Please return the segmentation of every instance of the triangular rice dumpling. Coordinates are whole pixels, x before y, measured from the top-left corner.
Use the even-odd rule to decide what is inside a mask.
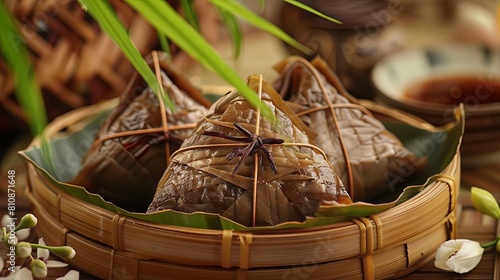
[[[404,176],[408,177],[421,170],[426,160],[418,157],[405,148],[393,134],[386,130],[383,124],[372,116],[370,112],[359,104],[355,98],[348,94],[336,76],[323,60],[317,58],[311,63],[301,57],[289,57],[274,67],[280,73],[280,77],[275,81],[274,86],[293,111],[313,130],[319,134],[313,141],[324,151],[335,170],[341,178],[354,201],[367,201],[394,191],[397,185],[401,183],[402,177],[398,175],[404,170]]]
[[[129,211],[145,212],[154,194],[157,184],[167,165],[168,155],[178,149],[184,139],[190,135],[197,121],[205,114],[210,103],[204,100],[200,92],[187,81],[177,69],[167,63],[163,60],[159,60],[164,90],[175,106],[174,112],[165,106],[165,118],[162,117],[161,103],[153,91],[141,79],[134,80],[130,83],[127,91],[121,96],[119,104],[112,112],[97,133],[93,144],[82,160],[82,167],[78,174],[70,183],[86,188],[89,192],[99,194],[106,200]],[[163,118],[167,122],[165,126]]]
[[[265,226],[274,225],[289,221],[304,221],[307,216],[313,216],[321,204],[334,201],[344,204],[352,203],[341,182],[321,152],[311,144],[312,133],[290,110],[272,87],[259,76],[251,75],[246,83],[257,92],[276,116],[277,122],[272,124],[261,117],[259,112],[235,91],[228,93],[211,107],[204,120],[200,122],[194,132],[172,156],[169,165],[162,178],[148,212],[170,209],[189,213],[198,211],[218,214],[245,226]]]

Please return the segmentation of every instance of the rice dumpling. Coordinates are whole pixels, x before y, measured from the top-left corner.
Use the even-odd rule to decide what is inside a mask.
[[[357,100],[346,92],[339,80],[323,60],[317,58],[311,63],[301,57],[290,57],[278,64],[275,68],[280,74],[279,78],[275,81],[274,86],[293,111],[313,130],[319,134],[313,141],[324,151],[337,173],[341,178],[354,201],[368,201],[394,191],[404,178],[392,175],[399,174],[399,170],[405,170],[405,176],[410,176],[421,170],[427,159],[418,157],[404,147],[398,138],[388,131],[380,121],[374,118],[372,114],[365,108],[358,104]]]
[[[121,97],[119,104],[113,111],[98,131],[92,147],[88,151],[82,160],[82,169],[70,183],[86,188],[89,192],[99,194],[106,200],[129,211],[138,212],[145,212],[154,194],[158,182],[166,167],[169,154],[179,148],[183,140],[190,135],[197,121],[205,114],[210,103],[204,100],[200,92],[187,81],[178,70],[161,60],[158,65],[162,67],[160,74],[165,91],[175,106],[175,110],[170,110],[166,105],[162,110],[160,101],[152,90],[141,80],[132,81],[129,85],[128,90]]]
[[[334,172],[322,153],[314,146],[310,144],[314,135],[286,105],[270,84],[257,75],[251,75],[246,82],[260,97],[276,116],[276,122],[268,121],[236,91],[230,92],[214,103],[203,120],[199,123],[191,136],[185,140],[180,149],[172,155],[169,165],[160,181],[155,196],[148,210],[149,213],[167,209],[190,213],[199,211],[218,214],[245,226],[268,226],[290,221],[304,221],[307,216],[313,216],[322,203],[335,202],[348,204],[352,202],[339,178]]]

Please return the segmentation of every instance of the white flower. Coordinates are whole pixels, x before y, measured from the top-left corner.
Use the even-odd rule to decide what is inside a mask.
[[[75,270],[70,270],[64,277],[60,277],[55,280],[79,280],[79,272]]]
[[[0,279],[5,280],[33,280],[33,277],[31,271],[27,268],[26,267],[24,268],[16,267],[16,271],[9,274],[8,276],[4,277],[0,277]]]
[[[453,271],[460,274],[468,272],[475,268],[480,261],[484,250],[478,242],[465,239],[458,239],[454,240],[449,240],[443,243],[437,250],[435,258],[435,266],[438,268],[449,271]]]

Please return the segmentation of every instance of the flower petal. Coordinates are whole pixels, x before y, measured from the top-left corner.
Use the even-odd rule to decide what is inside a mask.
[[[25,228],[27,229],[23,229],[16,231],[16,235],[18,239],[19,240],[24,240],[28,238],[30,234],[30,228]]]
[[[459,251],[455,255],[450,257],[447,262],[448,267],[454,271],[461,274],[468,272],[475,268],[481,260],[484,249],[477,243],[464,243]]]
[[[465,273],[475,268],[480,261],[484,250],[478,242],[465,239],[457,239],[455,240],[448,240],[441,245],[436,252],[434,265],[438,268],[448,271],[453,271],[459,273]]]
[[[55,268],[64,267],[68,266],[68,264],[60,261],[52,260],[47,260],[47,267],[50,268]]]
[[[48,249],[38,248],[37,249],[37,258],[44,258],[42,259],[47,260],[49,257],[50,253]],[[43,239],[44,238],[40,238],[38,243],[41,245],[46,245],[46,244]]]
[[[465,241],[460,239],[458,240],[449,240],[445,242],[437,249],[435,257],[435,263],[434,263],[436,267],[444,270],[451,271],[451,270],[448,266],[447,262],[449,258],[457,252],[461,248],[461,244]]]
[[[5,214],[2,217],[0,225],[0,228],[6,227],[9,222],[10,222],[11,218],[9,215]]]
[[[60,277],[55,280],[79,280],[79,271],[74,270],[70,270],[64,277]]]
[[[9,280],[33,280],[33,277],[31,271],[27,268],[25,267],[21,269],[18,268],[20,267],[16,267],[16,271],[10,274],[6,277],[0,277],[0,279]]]

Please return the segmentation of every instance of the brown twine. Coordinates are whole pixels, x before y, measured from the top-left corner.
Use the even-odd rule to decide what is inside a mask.
[[[67,236],[69,232],[69,230],[65,227],[63,225],[62,232],[62,236],[63,240],[60,240],[63,242],[59,244],[67,244]]]
[[[255,153],[254,158],[254,175],[255,179],[253,180],[252,213],[252,226],[256,226],[257,200],[257,190],[258,184],[257,180],[258,176],[258,157],[257,153]],[[260,105],[257,109],[256,115],[255,134],[257,135],[259,134],[260,126]],[[259,100],[262,100],[262,86],[263,80],[262,75],[259,75],[259,81],[258,96]]]
[[[151,128],[143,129],[128,131],[117,132],[103,136],[95,141],[94,141],[90,150],[98,149],[96,148],[105,141],[110,140],[116,138],[139,135],[144,135],[157,134],[165,131],[164,127],[159,127],[157,128]],[[196,124],[192,122],[191,124],[187,124],[168,126],[168,130],[171,131],[186,129],[191,129],[195,128]]]
[[[374,233],[373,226],[370,220],[364,217],[359,217],[358,220],[362,222],[365,225],[366,229],[366,250],[365,254],[368,255],[369,255],[373,254],[375,245],[374,247],[373,239]]]
[[[456,206],[456,198],[455,200],[456,192],[456,187],[455,180],[452,176],[444,175],[439,175],[436,181],[440,181],[444,183],[448,186],[450,199],[450,202],[447,216],[448,215],[453,212]]]
[[[194,145],[186,147],[183,147],[175,151],[170,157],[172,159],[178,154],[187,151],[199,149],[205,149],[221,147],[225,148],[228,147],[236,147],[247,146],[248,143],[223,143],[219,144],[214,144]],[[257,152],[254,156],[254,178],[253,182],[252,205],[252,226],[256,226],[257,200],[257,191],[258,183],[257,178],[258,176],[259,160]],[[307,147],[321,154],[332,170],[333,170],[333,167],[324,151],[318,147],[314,145],[305,143],[284,143],[280,145],[286,146],[290,146]],[[260,128],[260,106],[255,114],[257,114],[255,128],[255,134],[258,135]],[[259,100],[262,100],[262,84],[263,82],[262,75],[260,75],[258,92]]]
[[[159,101],[160,103],[160,107],[162,122],[163,134],[164,132],[165,139],[168,139],[168,133],[169,129],[168,125],[166,112],[165,110],[165,106],[163,98],[164,98],[165,94],[163,87],[163,83],[160,74],[160,67],[159,63],[158,52],[157,51],[153,51],[152,56],[153,56],[153,60],[155,71],[156,76],[158,83],[160,86],[159,91],[160,89],[160,96],[158,96]],[[165,146],[166,158],[167,160],[170,156],[170,150],[169,148],[168,141],[165,141]]]
[[[364,278],[366,280],[370,280],[375,279],[374,275],[375,275],[374,271],[375,269],[373,259],[373,255],[370,254],[362,257],[363,270]]]
[[[358,109],[364,113],[368,111],[363,107],[355,104],[349,105],[353,103],[337,104],[333,104],[327,94],[327,91],[318,71],[306,60],[302,58],[297,58],[297,62],[302,63],[313,75],[317,81],[323,94],[324,98],[328,104],[327,106],[323,106],[316,108],[309,109],[305,112],[309,113],[314,112],[320,110],[324,110],[328,109],[331,113],[339,141],[343,154],[346,165],[348,177],[349,185],[349,192],[352,198],[354,196],[354,181],[353,174],[348,151],[344,140],[341,132],[339,126],[336,114],[334,108],[353,108]],[[338,85],[335,85],[339,88],[336,90],[343,91],[342,87]],[[301,113],[297,115],[303,115],[307,113]],[[345,95],[347,93],[340,93],[341,95]],[[368,115],[372,115],[370,112]]]
[[[123,238],[122,233],[123,235],[123,225],[127,217],[120,214],[115,214],[117,215],[114,215],[111,222],[112,222],[112,231],[111,242],[112,247],[116,250],[123,251],[124,249]]]
[[[56,200],[57,198],[57,217],[59,224],[63,224],[62,222],[61,215],[62,211],[61,210],[61,203],[62,197],[61,195],[57,193]]]
[[[112,276],[113,278],[114,263],[115,249],[113,248],[111,248],[111,255],[109,269],[109,275],[108,279],[113,279]]]
[[[373,230],[373,226],[370,220],[363,217],[351,220],[359,227],[360,237],[360,252],[362,263],[364,275],[364,279],[368,280],[370,279],[374,279],[374,273],[373,254],[374,250],[373,237],[374,232]]]
[[[359,229],[360,239],[360,255],[364,255],[367,251],[367,246],[366,242],[367,238],[367,229],[365,224],[359,220],[357,219],[352,219],[351,221],[357,225]]]
[[[153,63],[156,77],[160,86],[159,90],[161,91],[157,97],[160,103],[160,110],[162,122],[162,126],[157,128],[148,128],[129,131],[117,132],[106,135],[96,139],[92,145],[89,150],[94,150],[105,141],[112,139],[124,137],[128,136],[158,134],[162,132],[167,140],[169,131],[172,131],[186,129],[192,129],[197,125],[194,123],[169,126],[163,98],[165,97],[164,86],[168,88],[173,88],[172,84],[168,83],[168,80],[163,80],[161,77],[161,73],[159,60],[157,51],[152,51]],[[165,141],[165,145],[166,159],[169,159],[171,155],[169,146],[167,141]],[[130,90],[132,83],[127,86],[127,91]]]
[[[447,239],[456,239],[457,237],[457,220],[455,215],[449,215],[448,218],[447,224],[448,223]]]
[[[222,244],[221,249],[222,247],[221,262],[221,266],[224,268],[231,268],[232,264],[232,258],[231,249],[232,245],[233,231],[231,230],[223,230],[222,235]]]
[[[251,233],[247,234],[243,234],[239,235],[240,243],[240,259],[239,268],[243,269],[247,269],[249,268],[250,258],[250,244],[251,246],[253,240],[252,235]]]
[[[384,244],[383,243],[383,239],[382,228],[383,224],[382,222],[377,216],[373,215],[369,217],[375,222],[376,227],[375,227],[377,235],[377,247],[379,248],[383,248]]]
[[[362,106],[358,104],[350,103],[344,103],[340,104],[335,104],[320,106],[312,108],[311,108],[295,114],[300,117],[301,116],[309,114],[314,112],[328,109],[333,108],[348,108],[357,109],[361,111],[365,114],[373,117],[373,115],[369,110]]]

